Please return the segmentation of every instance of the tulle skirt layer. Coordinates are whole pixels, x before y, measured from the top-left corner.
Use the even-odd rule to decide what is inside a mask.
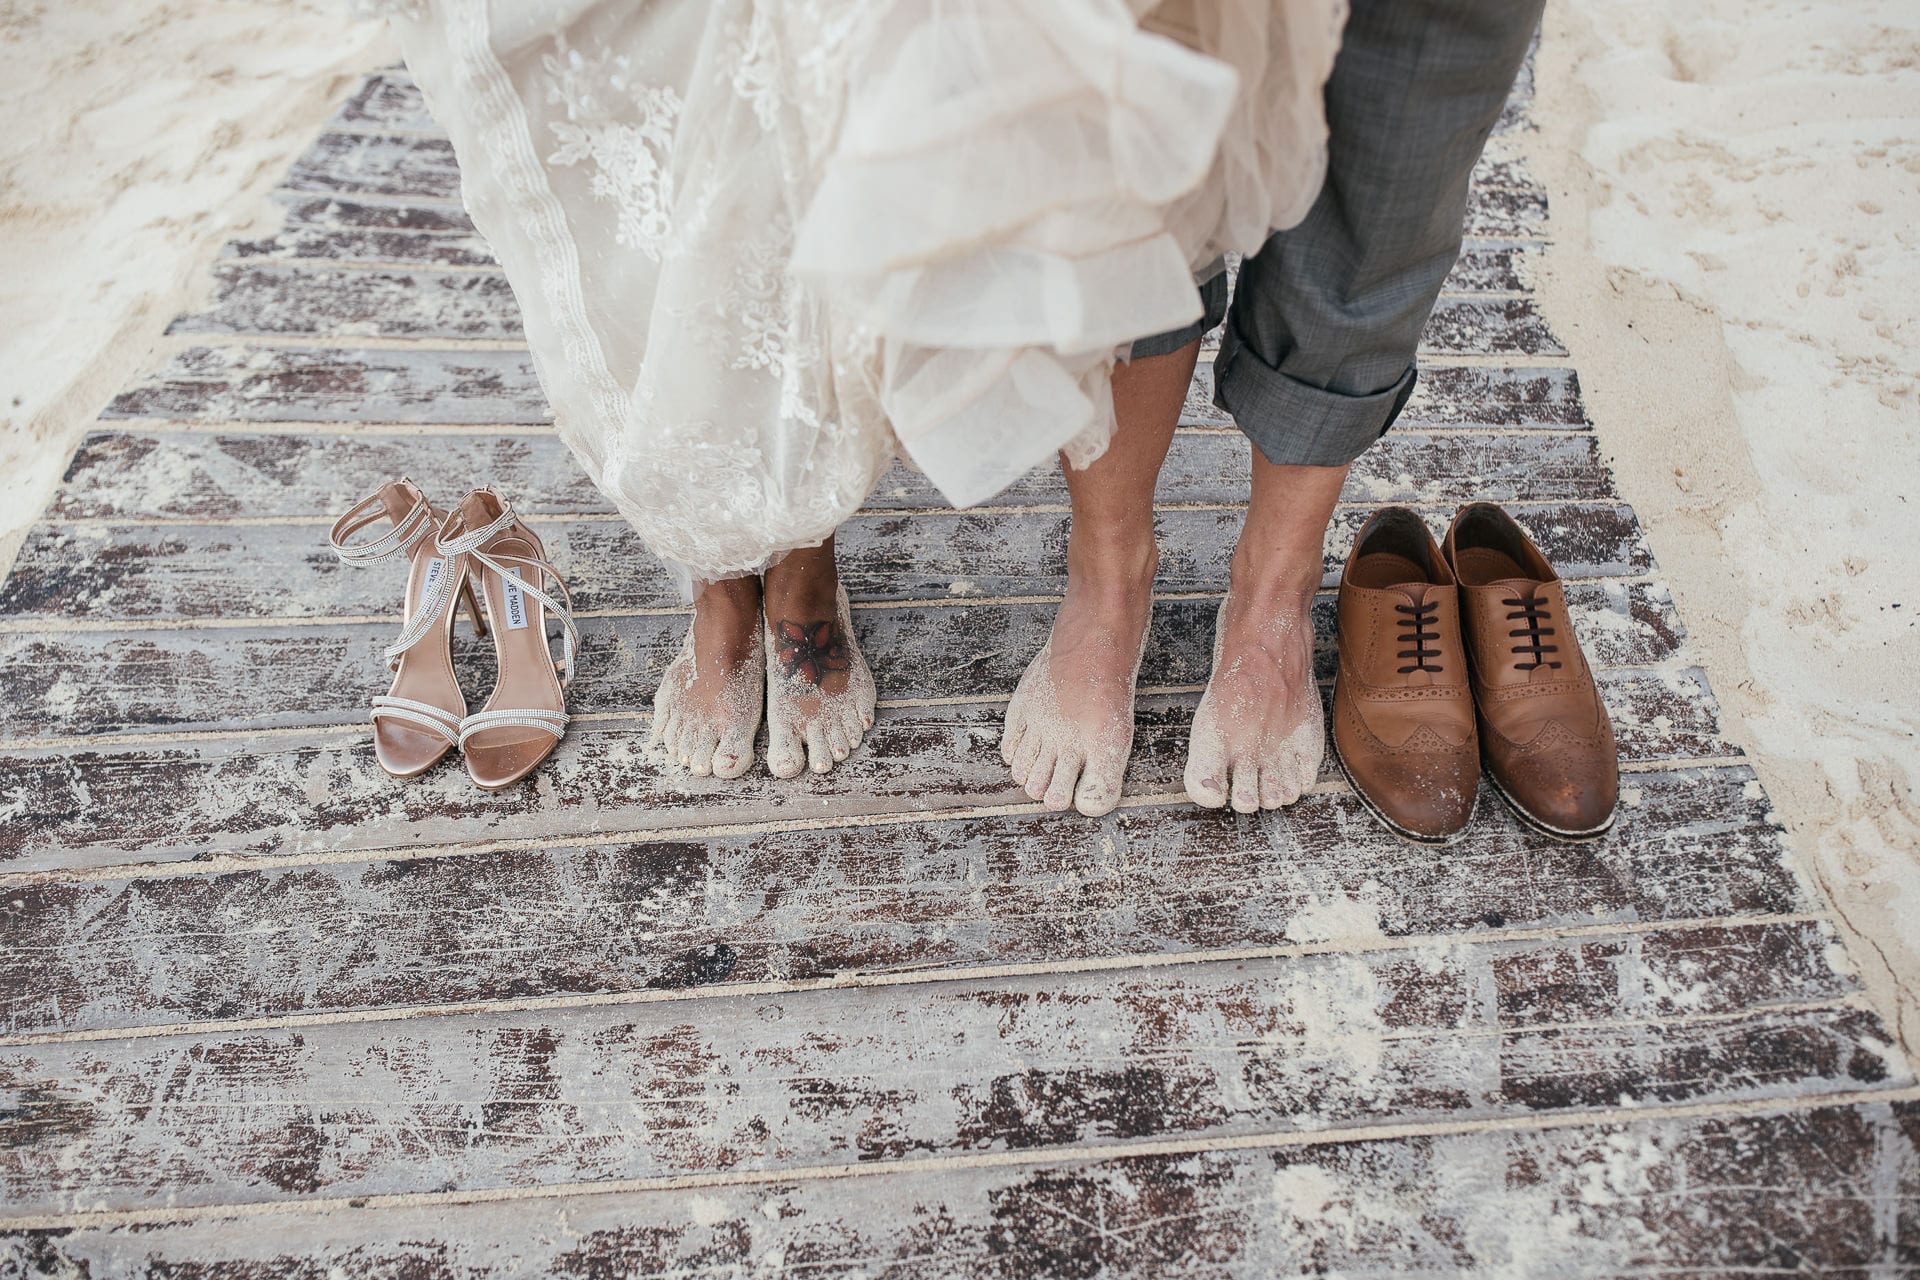
[[[596,482],[656,553],[692,580],[757,572],[793,548],[817,544],[858,508],[898,452],[958,506],[981,502],[1059,450],[1081,466],[1104,450],[1112,428],[1110,369],[1132,339],[1190,324],[1200,314],[1193,273],[1226,252],[1248,252],[1305,215],[1324,174],[1326,128],[1320,101],[1346,12],[1338,0],[715,0],[416,0],[396,21],[410,66],[454,141],[470,213],[499,256],[524,311],[532,355],[563,436]]]

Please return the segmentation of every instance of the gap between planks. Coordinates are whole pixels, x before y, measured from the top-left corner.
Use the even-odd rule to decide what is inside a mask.
[[[237,855],[212,852],[184,860],[0,872],[0,892],[46,884],[218,877],[225,874],[376,862],[405,863],[435,859],[475,857],[517,851],[548,851],[612,845],[641,845],[792,832],[821,832],[979,820],[1000,817],[1041,817],[1052,814],[1071,821],[1066,811],[1049,811],[1041,802],[1030,801],[830,815],[813,818],[763,819],[632,830],[611,829],[523,837],[516,839],[307,851],[293,854]],[[1740,756],[1621,761],[1620,772],[1624,778],[1642,774],[1751,767],[1751,760]],[[1194,805],[1186,791],[1126,794],[1117,802],[1116,811]],[[1318,782],[1301,793],[1302,797],[1350,794],[1351,788],[1338,777]],[[636,717],[608,712],[608,719]]]
[[[1415,1140],[1486,1133],[1537,1132],[1666,1121],[1736,1119],[1866,1105],[1893,1105],[1920,1101],[1920,1085],[1896,1089],[1831,1092],[1740,1102],[1665,1103],[1467,1120],[1380,1123],[1186,1140],[1151,1140],[1026,1149],[898,1160],[447,1191],[380,1194],[0,1217],[0,1232],[55,1231],[345,1211],[417,1208],[790,1183],[1100,1162],[1111,1160]]]

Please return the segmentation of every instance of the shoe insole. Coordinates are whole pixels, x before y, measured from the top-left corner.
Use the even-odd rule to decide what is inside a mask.
[[[1462,586],[1481,586],[1507,579],[1531,579],[1532,575],[1512,556],[1494,548],[1467,548],[1455,551],[1455,569]]]
[[[431,629],[403,654],[388,694],[445,709],[457,721],[464,709],[464,700],[451,666],[445,629],[436,627]],[[451,745],[444,736],[395,717],[378,717],[375,721],[375,748],[383,766],[404,776],[422,770],[445,754]],[[423,540],[413,549],[403,609],[403,628],[426,602],[431,583],[439,583],[448,563],[435,553],[431,538]]]
[[[1375,552],[1363,555],[1356,559],[1349,572],[1349,578],[1356,587],[1375,590],[1385,589],[1404,584],[1423,584],[1430,580],[1425,568],[1412,558],[1389,552]]]
[[[487,710],[561,710],[565,707],[545,629],[544,606],[538,598],[519,588],[520,577],[506,579],[486,566],[476,566],[481,576],[498,657],[497,685],[486,705]],[[489,773],[507,773],[525,760],[536,759],[552,747],[555,737],[543,730],[512,726],[502,726],[477,733],[467,746],[470,756],[476,749],[486,755]],[[535,548],[520,540],[504,540],[487,549],[497,557],[540,555]]]

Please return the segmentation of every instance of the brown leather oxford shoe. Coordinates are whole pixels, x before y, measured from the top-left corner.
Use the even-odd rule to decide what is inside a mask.
[[[1423,843],[1446,843],[1458,837],[1472,816],[1480,769],[1473,702],[1460,631],[1458,595],[1453,575],[1422,518],[1406,508],[1390,507],[1377,512],[1359,532],[1341,578],[1338,601],[1339,663],[1333,698],[1335,758],[1371,814],[1398,835]]]
[[[1504,510],[1490,502],[1462,507],[1447,534],[1444,554],[1458,582],[1485,768],[1503,798],[1526,823],[1547,834],[1569,841],[1604,835],[1616,819],[1619,763],[1610,719],[1572,627],[1558,576],[1525,532]]]

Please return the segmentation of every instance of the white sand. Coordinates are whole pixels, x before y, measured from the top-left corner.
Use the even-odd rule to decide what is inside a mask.
[[[1920,891],[1920,511],[1920,7],[1906,0],[1819,4],[1710,0],[1676,6],[1641,0],[1551,4],[1538,71],[1541,131],[1530,151],[1550,189],[1557,247],[1542,287],[1549,318],[1573,349],[1601,439],[1645,524],[1699,652],[1803,859],[1844,923],[1870,989],[1912,1050],[1920,1027]]]
[[[44,506],[79,435],[112,395],[149,361],[166,323],[188,302],[218,246],[268,211],[263,198],[366,69],[390,59],[383,24],[353,17],[344,0],[0,0],[0,236],[0,573],[10,561],[20,534]]]

